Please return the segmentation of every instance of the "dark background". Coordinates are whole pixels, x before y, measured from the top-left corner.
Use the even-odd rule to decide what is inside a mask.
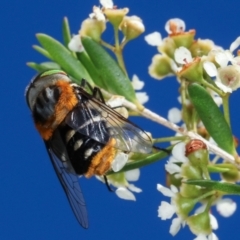
[[[62,41],[61,26],[63,17],[68,16],[73,34],[77,33],[82,20],[88,17],[93,5],[99,5],[98,1],[48,0],[31,0],[3,0],[0,7],[1,61],[0,99],[1,109],[1,134],[0,187],[1,191],[0,200],[0,239],[131,239],[173,239],[168,232],[171,221],[161,221],[157,216],[157,209],[160,203],[164,198],[156,189],[156,183],[165,183],[164,161],[142,169],[140,180],[135,184],[144,190],[141,194],[136,194],[137,202],[125,201],[117,198],[115,194],[107,191],[106,187],[94,178],[88,180],[80,179],[82,189],[87,203],[90,222],[90,227],[87,231],[80,227],[72,212],[59,182],[54,172],[41,139],[34,128],[31,117],[24,98],[24,90],[35,72],[26,66],[27,61],[41,62],[45,59],[30,47],[38,42],[35,37],[35,33],[46,33]],[[150,78],[147,70],[153,55],[157,53],[156,49],[146,44],[143,36],[154,31],[160,31],[165,36],[164,24],[168,19],[176,17],[183,19],[186,23],[188,29],[197,29],[197,38],[214,40],[216,44],[228,48],[233,40],[240,35],[239,18],[240,1],[188,0],[154,0],[150,1],[138,0],[119,0],[114,3],[120,7],[130,7],[130,15],[136,15],[142,18],[146,28],[146,33],[127,46],[124,53],[127,67],[130,77],[135,73],[146,83],[145,89],[150,96],[150,101],[145,105],[150,109],[166,117],[169,108],[177,106],[178,85],[174,79],[169,78],[160,82]],[[219,228],[215,233],[222,239],[237,239],[238,228],[239,224],[239,210],[229,219],[225,219],[217,214],[213,207],[213,212],[219,221]],[[154,137],[171,136],[172,132],[148,120],[140,120],[134,117],[133,121],[153,133]],[[240,137],[239,122],[239,93],[235,91],[231,99],[231,113],[233,130],[236,136]],[[186,226],[175,238],[180,239],[194,239]],[[104,34],[107,42],[113,43],[113,38],[111,34]],[[238,198],[234,199],[239,202]]]

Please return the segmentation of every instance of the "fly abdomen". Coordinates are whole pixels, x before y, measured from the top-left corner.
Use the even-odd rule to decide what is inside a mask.
[[[73,130],[72,128],[67,125],[64,125],[59,128],[62,138],[65,143],[65,144],[69,158],[74,169],[78,175],[82,175],[86,173],[87,172],[92,160],[97,153],[106,145],[101,143],[100,143],[78,132]]]

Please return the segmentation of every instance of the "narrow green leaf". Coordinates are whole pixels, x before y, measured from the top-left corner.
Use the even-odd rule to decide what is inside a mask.
[[[37,45],[33,45],[33,48],[38,52],[47,58],[51,60],[52,60],[52,59],[49,53],[43,48]]]
[[[107,52],[103,47],[92,39],[88,37],[82,37],[82,43],[88,55],[98,71],[101,76],[102,79],[104,79],[105,83],[104,85],[107,86],[107,90],[111,92],[112,93],[124,96],[126,99],[138,105],[140,105],[136,97],[135,92],[132,86],[131,82],[122,70],[117,63]]]
[[[68,73],[70,75],[78,82],[83,78],[87,80],[90,84],[94,84],[93,83],[89,75],[83,65],[73,56],[72,56],[71,52],[58,41],[51,37],[45,34],[37,34],[37,38],[38,40],[44,48],[50,55],[55,62],[60,65],[62,69]]]
[[[64,43],[65,47],[68,47],[68,43],[70,42],[71,38],[70,26],[69,25],[68,18],[66,17],[64,17],[62,26],[63,38]]]
[[[189,180],[185,182],[184,183],[192,185],[195,185],[208,188],[208,189],[213,190],[221,191],[225,193],[232,194],[240,195],[240,185],[223,182],[214,181],[210,180]]]
[[[129,162],[118,172],[117,173],[123,172],[131,170],[145,166],[153,163],[157,161],[159,161],[163,159],[170,154],[166,153],[168,152],[162,151],[161,150],[159,151],[154,153],[149,155],[149,154],[145,157],[140,159]],[[105,175],[108,175],[115,174],[115,172],[111,170]],[[167,150],[170,152],[172,150],[173,146],[171,146],[166,149]]]
[[[232,133],[229,126],[224,117],[221,111],[205,88],[204,88],[198,84],[194,83],[195,84],[189,84],[188,89],[189,94],[191,101],[204,125],[209,133],[218,145],[221,148],[230,154],[234,155],[235,151],[234,143]]]
[[[42,72],[47,70],[56,69],[61,69],[59,65],[53,62],[44,62],[40,64],[38,64],[34,62],[28,62],[27,65],[28,66],[32,68],[38,72]]]
[[[82,51],[84,52],[77,53],[77,56],[79,60],[84,66],[93,80],[96,85],[101,88],[106,89],[108,88],[105,85],[105,83],[101,76],[99,71],[96,68],[87,54],[86,51]]]

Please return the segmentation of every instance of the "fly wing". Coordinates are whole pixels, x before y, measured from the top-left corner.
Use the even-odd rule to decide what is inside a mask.
[[[63,154],[59,155],[59,153],[63,151],[63,149],[59,149],[60,145],[56,145],[54,141],[54,140],[57,140],[53,138],[54,139],[47,142],[45,142],[45,143],[52,163],[56,173],[66,194],[69,201],[71,207],[78,221],[83,228],[88,228],[88,219],[86,206],[82,192],[78,181],[78,177],[72,167],[69,161],[65,161],[67,156]]]
[[[115,139],[114,147],[123,151],[131,152],[148,153],[152,152],[152,141],[148,134],[143,130],[125,118],[115,110],[108,106],[104,103],[95,98],[83,90],[81,90],[79,94],[83,95],[82,99],[79,103],[67,116],[65,120],[68,125],[80,133],[101,143],[106,144],[109,142],[109,139]]]

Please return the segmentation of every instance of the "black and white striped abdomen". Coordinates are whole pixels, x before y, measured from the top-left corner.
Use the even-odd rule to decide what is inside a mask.
[[[83,109],[79,110],[84,112],[82,115],[86,115],[85,111],[91,111],[92,117],[83,120],[79,130],[85,129],[86,134],[83,134],[79,131],[73,128],[66,124],[62,125],[58,129],[65,144],[69,158],[71,162],[73,167],[77,174],[81,175],[87,172],[91,161],[97,153],[103,149],[106,144],[101,142],[108,142],[109,138],[109,134],[106,125],[105,121],[101,120],[100,114],[97,110],[88,108],[89,109]],[[95,133],[92,130],[96,131],[96,128],[102,139],[98,141],[91,139],[91,135]],[[97,129],[96,127],[97,124]]]

